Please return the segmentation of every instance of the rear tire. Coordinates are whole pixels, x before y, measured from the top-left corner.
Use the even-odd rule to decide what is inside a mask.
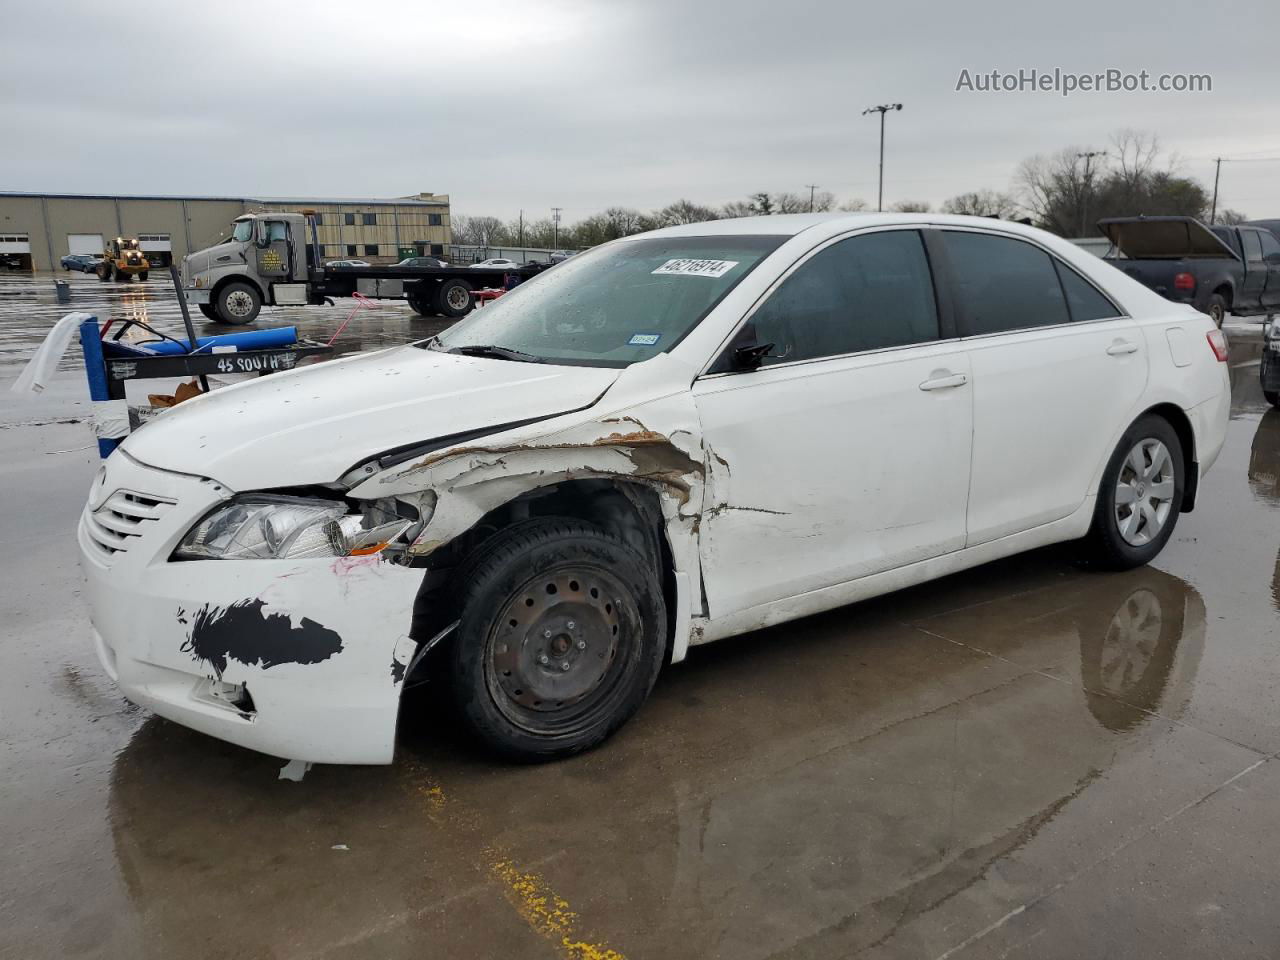
[[[234,282],[228,284],[217,293],[214,306],[217,320],[232,325],[243,325],[253,322],[259,314],[262,301],[256,289],[246,283]]]
[[[1206,303],[1205,312],[1214,322],[1218,329],[1222,327],[1227,313],[1229,309],[1229,305],[1226,297],[1218,293],[1211,294]]]
[[[421,293],[422,287],[420,285],[407,294],[407,300],[410,307],[420,316],[432,316],[436,313],[432,303],[432,298],[428,295]]]
[[[1157,556],[1169,539],[1176,525],[1185,487],[1184,453],[1176,431],[1163,417],[1146,414],[1125,432],[1104,471],[1098,494],[1092,526],[1085,541],[1091,559],[1100,567],[1117,570],[1128,569],[1146,564]]]
[[[207,318],[216,322],[220,319],[214,307],[210,304],[205,304],[197,304],[199,311]]]
[[[452,652],[452,684],[455,700],[464,722],[479,739],[502,755],[524,761],[543,761],[574,754],[599,744],[636,713],[652,688],[665,657],[667,618],[658,572],[633,548],[600,528],[573,519],[546,519],[521,525],[493,536],[480,549],[480,557],[463,563],[467,575],[457,581],[461,599],[459,623]]]
[[[457,318],[464,316],[474,308],[474,298],[471,285],[467,281],[459,279],[452,279],[442,283],[437,289],[434,306],[437,312],[446,317]]]
[[[141,282],[147,281],[148,277],[148,271],[142,271],[137,274],[137,279]]]

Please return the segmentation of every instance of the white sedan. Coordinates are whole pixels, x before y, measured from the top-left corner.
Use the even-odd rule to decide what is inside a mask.
[[[805,616],[1054,542],[1075,541],[1104,568],[1146,564],[1165,546],[1224,444],[1229,405],[1226,340],[1206,316],[1166,300],[1063,239],[1016,224],[985,219],[915,214],[769,217],[693,224],[625,238],[577,255],[427,341],[258,379],[191,399],[126,439],[96,478],[78,529],[97,654],[127,698],[179,723],[275,756],[330,763],[390,763],[402,690],[435,673],[451,688],[459,718],[482,744],[520,759],[561,757],[599,744],[640,708],[661,669],[684,659],[689,647]]]
[[[515,270],[521,266],[514,261],[506,258],[491,258],[469,265],[475,268]]]

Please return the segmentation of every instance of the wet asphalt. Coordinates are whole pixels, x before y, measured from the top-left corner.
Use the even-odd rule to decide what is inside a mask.
[[[663,676],[641,715],[598,751],[550,766],[506,766],[477,753],[429,696],[405,701],[397,762],[386,768],[314,767],[300,784],[276,779],[280,763],[193,733],[128,705],[101,672],[90,646],[73,530],[96,464],[76,358],[44,397],[22,403],[0,392],[0,469],[4,493],[0,619],[0,957],[475,958],[1270,957],[1280,952],[1280,412],[1269,412],[1258,387],[1259,326],[1231,323],[1233,416],[1224,453],[1155,565],[1120,575],[1087,572],[1064,547],[1044,550],[862,604],[700,649]],[[56,316],[73,307],[106,316],[143,314],[171,332],[181,329],[172,292],[159,283],[115,285],[75,276],[72,306],[54,304],[50,278],[0,274],[0,390]],[[340,344],[365,350],[430,335],[438,326],[395,303],[356,315]],[[342,300],[334,308],[267,311],[260,325],[299,322],[305,335],[327,340],[353,306]]]

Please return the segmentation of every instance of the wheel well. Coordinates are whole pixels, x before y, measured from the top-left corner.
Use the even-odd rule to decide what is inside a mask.
[[[210,292],[211,300],[219,295],[222,289],[229,284],[237,282],[242,283],[253,288],[257,293],[261,302],[266,303],[264,291],[253,279],[245,275],[228,275],[216,281]]]
[[[1217,287],[1212,291],[1211,295],[1216,294],[1222,295],[1228,307],[1231,305],[1233,297],[1233,292],[1231,287],[1225,283]]]
[[[1185,462],[1184,489],[1180,512],[1191,512],[1195,504],[1199,479],[1198,458],[1196,453],[1194,429],[1185,412],[1175,404],[1165,403],[1149,408],[1143,415],[1154,415],[1162,417],[1171,425],[1177,435],[1182,446]]]
[[[528,520],[546,517],[572,518],[593,524],[619,537],[658,568],[668,615],[668,638],[673,632],[676,606],[674,561],[665,531],[659,494],[650,486],[618,479],[582,478],[535,488],[488,512],[475,525],[427,557],[423,582],[415,599],[410,636],[421,642],[435,635],[458,616],[453,603],[457,596],[456,582],[485,543],[498,534]],[[668,658],[672,647],[668,641]]]

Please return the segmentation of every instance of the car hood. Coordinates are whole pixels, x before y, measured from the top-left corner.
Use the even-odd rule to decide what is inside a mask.
[[[209,477],[239,491],[334,482],[354,465],[395,448],[494,426],[570,412],[593,404],[617,378],[620,370],[572,366],[558,366],[459,356],[413,347],[400,347],[267,376],[209,393],[168,410],[127,438],[121,448],[131,457],[158,468]]]

